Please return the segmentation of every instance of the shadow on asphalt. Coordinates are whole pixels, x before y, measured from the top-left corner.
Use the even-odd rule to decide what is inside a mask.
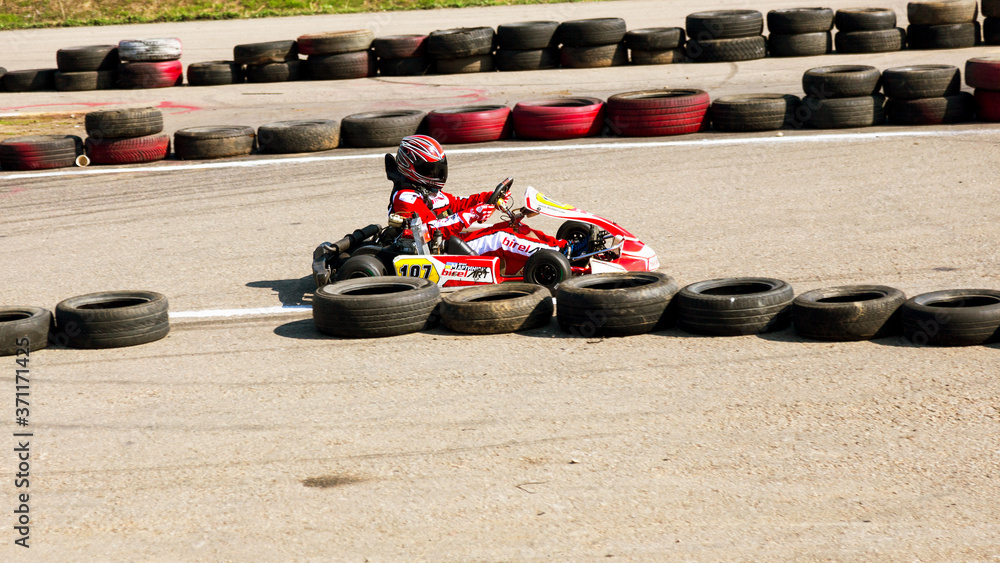
[[[315,290],[315,283],[312,276],[310,275],[299,279],[260,281],[247,283],[246,287],[270,289],[276,292],[279,300],[284,306],[295,305],[310,305],[312,294]],[[305,299],[308,293],[310,299]]]
[[[282,337],[300,340],[336,340],[336,337],[328,336],[321,333],[316,329],[312,318],[289,322],[281,325],[275,328],[273,332],[277,335]]]

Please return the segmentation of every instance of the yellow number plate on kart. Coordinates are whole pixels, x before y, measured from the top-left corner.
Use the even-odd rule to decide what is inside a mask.
[[[436,284],[440,281],[440,276],[439,271],[442,265],[436,260],[432,258],[422,257],[397,257],[394,261],[394,265],[395,273],[400,276],[421,277],[429,280]]]
[[[424,256],[399,256],[393,260],[395,275],[425,278],[442,287],[454,287],[497,283],[495,272],[499,258],[488,256],[469,256],[442,255],[434,257]]]

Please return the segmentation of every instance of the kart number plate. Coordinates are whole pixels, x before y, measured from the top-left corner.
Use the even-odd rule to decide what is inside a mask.
[[[407,257],[405,258],[397,258],[394,262],[395,273],[400,276],[418,277],[427,279],[436,284],[440,281],[439,266],[432,259],[420,257],[415,258]]]

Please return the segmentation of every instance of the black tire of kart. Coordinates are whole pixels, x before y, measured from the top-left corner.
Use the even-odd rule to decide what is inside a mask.
[[[888,30],[838,32],[834,38],[835,53],[842,54],[876,53],[898,51],[903,49],[906,43],[906,32],[901,27]]]
[[[865,65],[834,65],[813,68],[808,70],[803,74],[802,83],[803,89],[807,96],[811,96],[823,98],[840,98],[868,96],[879,92],[881,85],[881,72],[874,67]]]
[[[685,49],[681,48],[658,51],[645,51],[637,49],[630,50],[630,63],[634,65],[648,65],[671,64],[684,62],[688,60],[686,54]]]
[[[797,96],[776,94],[748,94],[742,95],[723,96],[714,100],[709,112],[714,130],[725,132],[744,132],[778,130],[786,124],[794,124],[796,113],[802,101]]]
[[[297,42],[285,40],[238,45],[234,46],[234,63],[241,65],[261,65],[271,63],[278,63],[298,59]]]
[[[759,59],[766,57],[766,39],[762,36],[758,36],[712,40],[700,40],[690,39],[686,45],[686,55],[693,62],[703,63],[712,62],[734,62]]]
[[[798,34],[807,34],[823,32],[829,32],[834,26],[834,11],[829,8],[792,8],[772,10],[767,13],[767,27],[770,34],[781,34],[785,35]]]
[[[581,47],[613,44],[622,42],[627,30],[625,21],[620,18],[594,18],[590,19],[572,20],[563,22],[558,26],[557,35],[558,42],[564,46],[575,47]]]
[[[578,221],[567,220],[561,224],[556,233],[556,238],[562,240],[566,240],[572,243],[581,240],[590,238],[591,230],[591,224]]]
[[[601,68],[628,65],[628,52],[623,42],[615,44],[575,47],[563,46],[560,51],[560,65],[565,68]]]
[[[912,297],[903,304],[900,310],[903,335],[916,345],[950,346],[971,346],[997,341],[1000,337],[1000,290],[957,289],[926,293]],[[954,302],[977,303],[981,305],[960,307],[946,306],[934,306],[935,303],[956,303]]]
[[[311,80],[334,80],[362,78],[375,75],[377,71],[376,57],[372,51],[358,51],[345,53],[326,55],[310,55],[307,63],[308,75]]]
[[[828,32],[806,33],[788,35],[772,33],[767,39],[768,51],[774,57],[816,56],[831,53],[833,46],[832,33]]]
[[[57,305],[55,313],[57,332],[66,337],[67,346],[74,348],[113,348],[131,346],[148,343],[164,338],[169,333],[168,300],[163,294],[149,291],[112,291],[87,294],[66,299]]]
[[[447,328],[456,332],[471,334],[501,334],[533,329],[548,325],[553,315],[554,307],[550,291],[542,286],[525,283],[506,283],[498,285],[471,287],[442,296],[440,310],[441,323]]]
[[[29,69],[25,70],[8,71],[3,75],[2,80],[4,89],[9,92],[21,92],[51,90],[55,90],[55,77],[56,69]]]
[[[16,355],[19,350],[27,350],[29,355],[24,356],[30,358],[30,353],[46,347],[48,343],[50,326],[52,321],[52,315],[50,311],[41,307],[27,306],[23,307],[0,307],[0,356],[7,356]],[[27,348],[17,343],[25,338],[29,339]]]
[[[837,10],[835,17],[835,24],[838,31],[845,32],[870,31],[884,31],[896,29],[897,23],[897,16],[893,10],[881,8],[851,8]]]
[[[670,304],[678,289],[676,281],[668,275],[658,272],[624,272],[586,275],[574,278],[561,284],[557,291],[557,321],[564,331],[581,336],[626,336],[642,334],[664,327],[672,321]]]
[[[813,290],[797,296],[792,303],[792,321],[795,331],[805,338],[829,341],[856,341],[895,336],[901,333],[898,310],[907,299],[902,291],[891,287],[876,285],[854,285]]]
[[[106,70],[102,71],[63,72],[59,71],[55,72],[55,87],[57,91],[86,91],[112,89],[116,88],[118,76],[116,71],[112,70]]]
[[[983,39],[983,43],[987,45],[1000,45],[1000,18],[992,17],[988,17],[984,19],[982,27]]]
[[[966,92],[961,92],[953,96],[932,97],[909,100],[890,100],[886,103],[885,111],[889,124],[909,126],[931,124],[951,124],[967,122],[972,120],[976,111],[976,102],[972,93]]]
[[[686,37],[685,30],[678,27],[662,27],[660,28],[647,28],[630,30],[625,34],[624,39],[627,47],[632,50],[649,51],[666,51],[683,47]]]
[[[205,126],[187,128],[179,130],[174,133],[174,149],[176,157],[183,160],[202,159],[213,159],[247,155],[251,153],[254,147],[255,133],[253,127],[243,126]]]
[[[1000,0],[981,0],[981,6],[982,14],[987,18],[1000,18]]]
[[[139,137],[157,134],[163,131],[163,118],[162,113],[159,109],[148,107],[146,108],[130,108],[111,110],[102,110],[86,113],[85,118],[85,129],[88,135],[97,139],[110,138],[124,138]]]
[[[425,57],[427,36],[419,34],[408,34],[406,35],[397,35],[377,37],[372,41],[372,48],[379,59],[405,59],[410,58]]]
[[[501,49],[497,51],[494,57],[495,65],[499,71],[527,71],[559,68],[560,50],[556,48],[533,50],[519,50]]]
[[[283,62],[262,64],[246,65],[246,79],[248,83],[271,83],[292,81],[296,81],[302,79],[302,61],[296,60],[291,60]]]
[[[743,38],[757,36],[763,32],[763,14],[755,10],[717,10],[698,12],[686,15],[685,28],[689,39],[700,41]]]
[[[235,84],[245,82],[245,76],[242,65],[238,65],[233,61],[205,61],[207,62],[192,63],[187,68],[187,80],[189,85],[196,86],[205,86]]]
[[[553,21],[526,21],[498,25],[496,33],[496,41],[499,49],[510,50],[538,50],[558,47],[559,43],[557,33],[559,22]]]
[[[426,116],[424,112],[416,110],[400,110],[396,111],[371,112],[355,114],[345,117],[341,122],[341,134],[342,142],[347,146],[366,148],[392,146],[398,145],[403,137],[415,134]]]
[[[119,57],[117,45],[91,45],[65,48],[57,50],[56,57],[58,70],[65,73],[116,70],[121,61]]]
[[[961,74],[958,67],[950,65],[929,64],[927,65],[912,65],[892,68],[884,70],[882,74],[882,85],[884,94],[891,99],[905,100],[956,95],[961,90]]]
[[[259,127],[257,133],[257,142],[260,152],[275,154],[304,153],[330,150],[338,147],[340,139],[340,127],[338,122],[334,120],[297,120],[269,123]]]
[[[152,39],[122,40],[118,45],[118,53],[122,62],[160,62],[178,60],[182,53],[182,45],[180,40],[176,38],[156,38]]]
[[[436,74],[456,74],[486,72],[491,72],[495,70],[494,60],[492,54],[484,54],[458,58],[436,59],[434,66]]]
[[[978,14],[978,0],[945,0],[943,1],[912,1],[907,4],[907,20],[912,25],[940,25],[976,21]]]
[[[804,124],[817,129],[829,129],[867,127],[884,124],[885,120],[885,97],[881,93],[868,96],[824,99],[807,96],[802,99],[802,106],[808,110],[808,114]]]
[[[560,252],[548,249],[541,249],[533,253],[525,263],[522,272],[524,282],[544,286],[553,292],[563,282],[571,278],[572,269],[568,259]]]
[[[434,31],[428,37],[426,50],[429,56],[436,59],[449,59],[462,58],[489,54],[493,51],[495,31],[490,27],[473,27],[471,28],[459,28]]]
[[[937,25],[911,25],[907,27],[906,35],[907,47],[914,50],[969,48],[976,46],[980,38],[980,28],[978,22],[970,22],[968,23],[961,23]]]
[[[341,281],[349,279],[375,277],[384,276],[388,275],[388,268],[382,261],[375,256],[370,254],[357,254],[347,259],[337,270],[335,277],[335,281]]]
[[[433,66],[433,59],[425,57],[409,57],[411,58],[389,59],[380,59],[377,63],[379,74],[385,76],[412,76],[425,75],[429,73]]]
[[[313,300],[313,317],[315,326],[321,333],[348,338],[370,338],[396,336],[416,332],[426,327],[431,321],[432,314],[440,301],[440,291],[437,285],[424,278],[388,276],[345,280],[316,289]],[[385,290],[397,290],[392,293]]]
[[[330,55],[369,50],[375,37],[372,31],[365,29],[353,30],[302,35],[296,39],[297,49],[300,54],[312,56],[319,55]]]
[[[784,281],[768,278],[724,278],[694,283],[683,288],[676,296],[679,325],[681,329],[694,334],[718,336],[733,336],[755,334],[779,330],[788,326],[791,320],[791,306],[794,294],[792,287]],[[761,290],[752,293],[738,292],[713,295],[703,293],[727,286]]]

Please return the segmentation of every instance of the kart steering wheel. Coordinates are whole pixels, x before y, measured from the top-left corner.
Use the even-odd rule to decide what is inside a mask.
[[[486,203],[491,205],[495,205],[509,193],[513,182],[513,178],[508,177],[497,186],[489,198]]]

